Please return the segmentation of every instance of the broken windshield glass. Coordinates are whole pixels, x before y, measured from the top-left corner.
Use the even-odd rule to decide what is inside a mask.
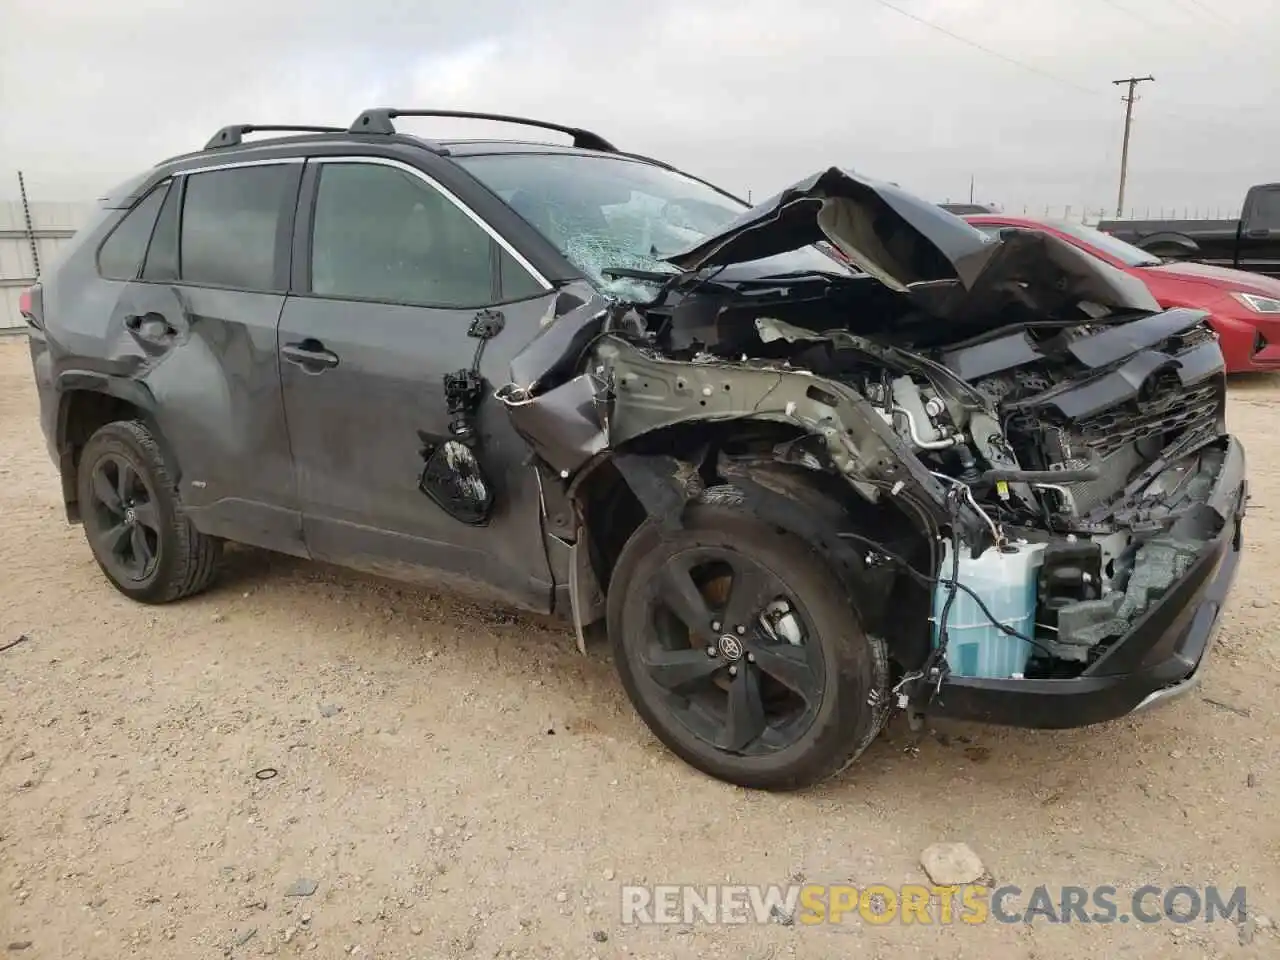
[[[579,269],[609,295],[625,299],[648,300],[656,292],[656,281],[608,274],[609,267],[669,275],[679,271],[662,258],[688,248],[713,235],[748,209],[747,205],[702,182],[662,166],[621,157],[568,154],[521,154],[458,156],[456,161],[490,188],[557,247]],[[760,260],[761,273],[830,272],[841,269],[817,249],[807,248]]]

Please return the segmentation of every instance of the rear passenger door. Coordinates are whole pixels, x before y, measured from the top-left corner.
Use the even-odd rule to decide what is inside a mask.
[[[512,431],[506,411],[490,394],[507,380],[510,359],[534,337],[552,299],[551,286],[491,233],[467,207],[424,172],[399,161],[370,157],[323,158],[309,160],[302,185],[293,292],[286,303],[279,330],[285,408],[298,479],[306,543],[312,556],[401,578],[448,581],[534,609],[550,609],[552,586],[542,535],[540,492],[526,444]],[[473,417],[481,487],[493,500],[486,518],[466,517],[423,489],[427,460],[447,474],[458,458],[429,455],[459,449],[447,446],[456,414],[450,412],[444,379],[477,366],[488,386],[478,393]],[[473,323],[501,316],[502,330],[487,341],[472,336]]]
[[[291,234],[303,161],[295,159],[190,170],[176,176],[168,189],[151,235],[140,277],[128,285],[117,304],[114,319],[140,355],[145,382],[154,397],[160,428],[180,467],[180,495],[195,524],[206,533],[294,553],[305,553],[281,398],[276,328],[287,290]]]

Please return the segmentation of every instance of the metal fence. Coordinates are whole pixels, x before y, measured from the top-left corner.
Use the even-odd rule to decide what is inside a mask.
[[[25,322],[18,310],[18,301],[22,290],[34,283],[40,274],[58,255],[61,249],[86,220],[92,208],[88,203],[35,201],[20,200],[0,202],[0,334],[18,332],[26,328]]]

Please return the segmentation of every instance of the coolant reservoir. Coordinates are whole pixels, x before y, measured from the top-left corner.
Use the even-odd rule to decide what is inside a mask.
[[[1034,636],[1037,572],[1043,558],[1044,544],[1013,543],[1000,548],[990,547],[974,560],[962,549],[956,579],[980,597],[996,620],[1026,636]],[[1031,643],[1008,635],[995,626],[970,595],[958,590],[947,615],[947,661],[952,673],[960,676],[990,678],[1008,678],[1024,672],[1032,651]],[[949,590],[945,583],[935,585],[932,618],[934,647],[938,645],[942,612]],[[939,578],[950,579],[952,571],[951,544],[945,545]]]

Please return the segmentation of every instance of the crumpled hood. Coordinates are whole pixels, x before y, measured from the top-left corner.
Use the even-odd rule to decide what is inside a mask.
[[[833,167],[797,183],[740,215],[718,232],[689,249],[664,258],[684,271],[747,262],[828,240],[859,268],[896,292],[909,293],[929,312],[946,317],[975,316],[1015,301],[1025,308],[1050,312],[1085,303],[1111,310],[1159,311],[1159,306],[1141,281],[1051,236],[1033,231],[1008,231],[997,239],[983,233],[959,217],[892,184],[877,181]]]
[[[740,215],[717,233],[688,250],[668,257],[670,263],[687,270],[759,259],[829,239],[860,268],[893,289],[904,291],[910,283],[958,280],[967,287],[976,279],[999,243],[952,214],[897,187],[832,167],[797,183]]]

